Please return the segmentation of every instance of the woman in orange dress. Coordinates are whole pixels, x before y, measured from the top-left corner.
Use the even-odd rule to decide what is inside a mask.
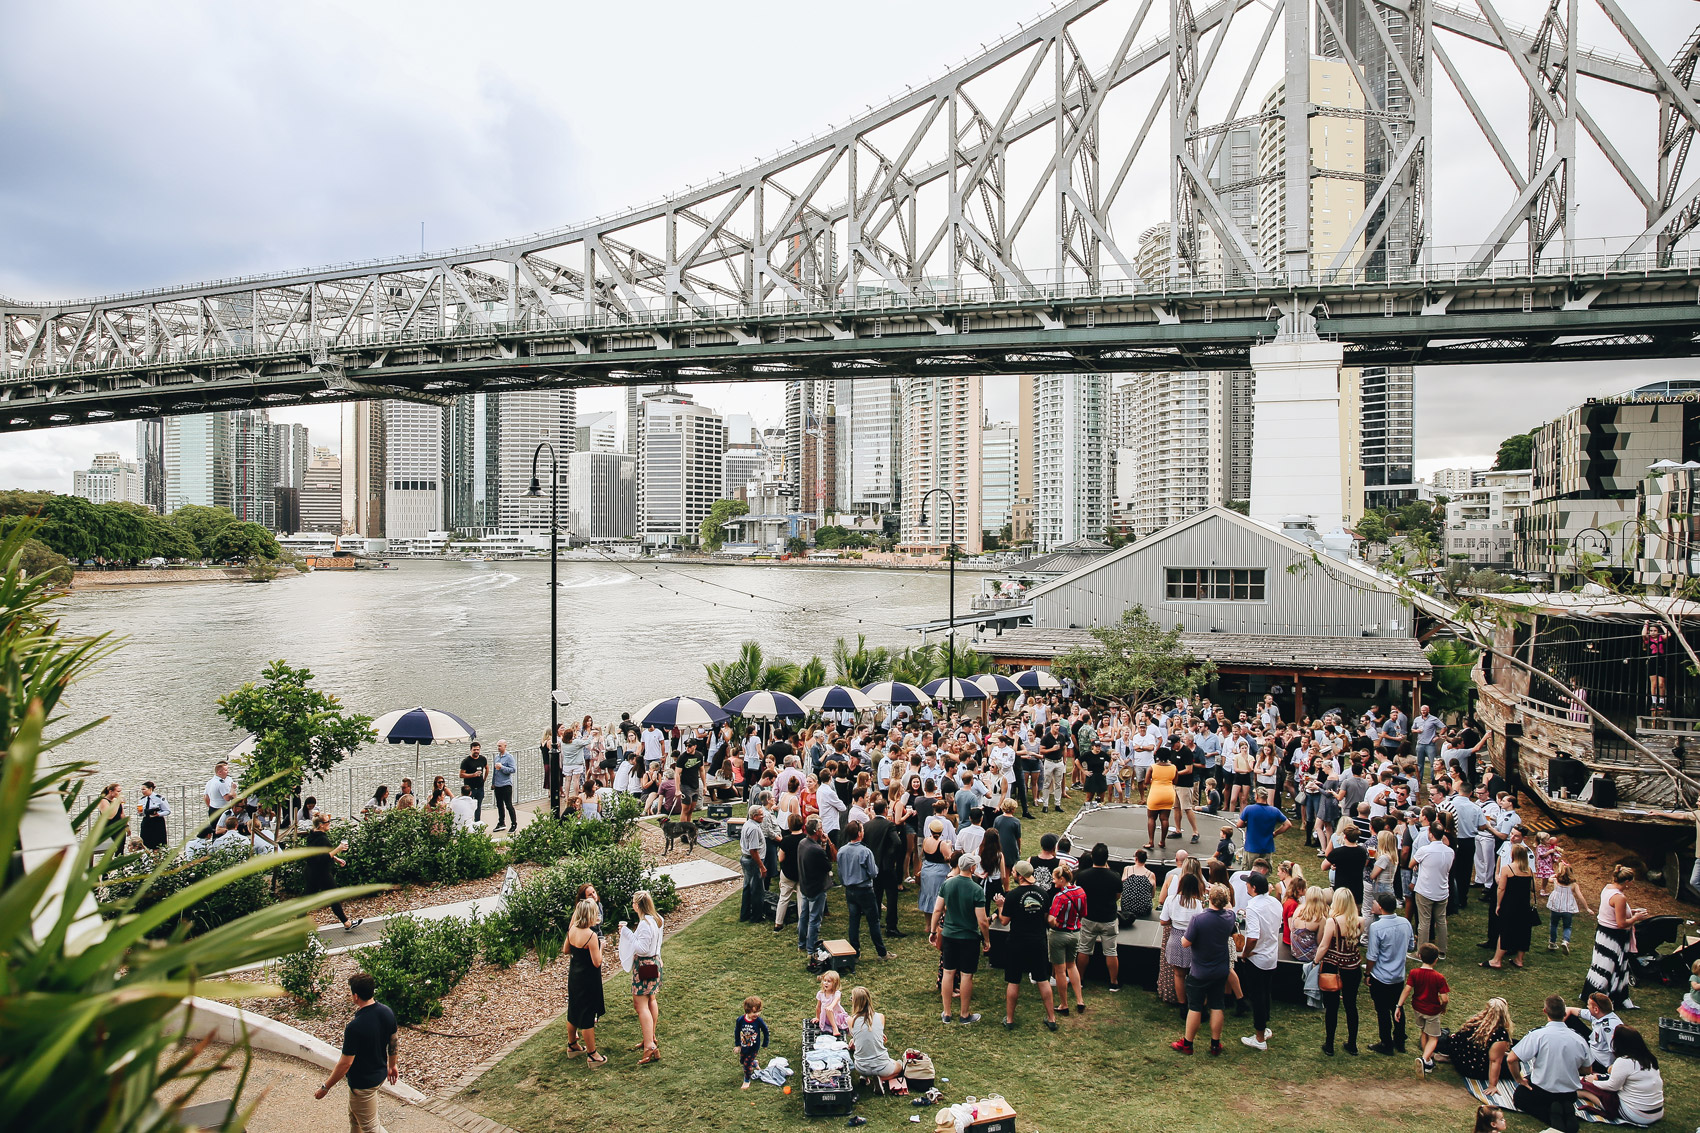
[[[1155,761],[1151,769],[1146,804],[1148,841],[1144,848],[1149,850],[1166,843],[1170,816],[1175,804],[1174,783],[1176,772],[1168,750],[1159,748],[1155,754]],[[1161,826],[1161,839],[1159,842],[1156,832]]]

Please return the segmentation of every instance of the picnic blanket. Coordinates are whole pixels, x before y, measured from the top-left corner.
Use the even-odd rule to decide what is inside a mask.
[[[1494,1105],[1509,1111],[1515,1111],[1513,1100],[1514,1089],[1509,1080],[1503,1080],[1494,1090],[1489,1090],[1485,1080],[1475,1079],[1465,1079],[1464,1084],[1473,1097],[1480,1102]],[[1636,1128],[1646,1128],[1635,1123],[1620,1119],[1609,1119],[1602,1114],[1578,1104],[1575,1109],[1579,1119],[1586,1122],[1624,1125]]]

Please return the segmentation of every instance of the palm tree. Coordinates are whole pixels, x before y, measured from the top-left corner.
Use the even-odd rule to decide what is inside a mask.
[[[953,669],[957,677],[971,677],[993,672],[996,666],[992,658],[970,647],[962,647],[956,651]]]
[[[859,634],[854,652],[850,649],[845,638],[837,639],[833,652],[836,682],[861,688],[888,678],[891,670],[892,659],[890,650],[884,647],[867,648],[865,635]]]
[[[891,666],[891,679],[919,686],[943,675],[944,661],[942,650],[935,642],[905,649],[893,655]]]
[[[742,643],[738,657],[726,663],[705,663],[706,681],[716,700],[723,704],[746,691],[787,691],[796,680],[797,666],[782,662],[767,664],[759,641],[749,640]]]
[[[792,672],[792,680],[780,691],[787,691],[796,696],[800,696],[827,683],[827,674],[825,662],[818,655],[812,657],[800,666],[789,666]]]

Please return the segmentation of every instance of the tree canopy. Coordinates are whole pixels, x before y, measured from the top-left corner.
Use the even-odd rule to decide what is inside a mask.
[[[1529,469],[1532,465],[1532,451],[1534,431],[1514,435],[1503,440],[1498,449],[1493,470],[1498,471]]]
[[[281,775],[258,793],[262,802],[279,803],[287,801],[306,780],[321,778],[361,745],[376,738],[369,716],[346,713],[337,697],[313,686],[314,675],[307,668],[294,668],[282,659],[269,664],[262,674],[263,683],[249,682],[219,699],[217,711],[236,728],[256,736],[255,749],[242,759],[242,781],[247,784]]]
[[[838,525],[825,525],[816,530],[813,542],[818,549],[859,549],[877,546],[877,541],[873,536]]]
[[[227,508],[187,507],[164,519],[141,505],[118,501],[96,504],[82,497],[42,492],[13,490],[0,492],[0,531],[7,531],[30,516],[37,520],[36,538],[51,551],[72,561],[97,560],[132,563],[156,556],[169,559],[195,559],[210,556],[209,544],[201,541],[237,520]]]
[[[261,525],[249,522],[235,522],[221,528],[213,534],[206,549],[210,557],[218,559],[238,559],[244,561],[277,559],[281,553],[279,545],[273,534]]]
[[[1126,610],[1118,624],[1095,627],[1090,631],[1096,643],[1090,647],[1077,647],[1053,661],[1053,672],[1072,677],[1090,694],[1132,706],[1179,697],[1193,697],[1215,676],[1215,663],[1197,658],[1182,643],[1180,626],[1165,631],[1142,606],[1136,605]]]
[[[722,499],[713,503],[708,514],[701,523],[699,529],[699,543],[703,550],[717,551],[724,545],[725,539],[724,524],[734,517],[745,515],[749,512],[748,504],[742,500]]]

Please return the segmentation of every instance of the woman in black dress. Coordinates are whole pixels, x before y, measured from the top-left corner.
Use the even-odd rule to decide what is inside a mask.
[[[306,847],[326,850],[328,852],[303,859],[303,867],[307,890],[311,893],[320,893],[334,888],[333,865],[347,865],[338,855],[349,850],[346,841],[333,846],[329,833],[330,815],[316,812],[313,821],[313,827],[304,840]],[[349,920],[340,901],[330,904],[331,911],[346,930],[351,932],[362,923],[363,919]]]
[[[1518,968],[1524,967],[1524,957],[1530,945],[1534,919],[1533,904],[1533,875],[1526,846],[1517,843],[1512,849],[1509,863],[1500,869],[1496,915],[1497,938],[1494,957],[1481,965],[1486,968],[1501,969],[1507,956],[1512,956],[1511,964]]]
[[[563,948],[569,958],[567,1019],[568,1023],[568,1052],[585,1052],[587,1066],[600,1066],[607,1062],[607,1057],[597,1051],[594,1030],[597,1020],[606,1011],[603,994],[601,944],[596,932],[601,916],[597,901],[586,898],[574,907],[571,923]]]
[[[1496,1090],[1510,1048],[1513,1026],[1508,1004],[1504,999],[1496,997],[1489,1000],[1485,1008],[1468,1019],[1447,1040],[1447,1054],[1454,1068],[1465,1079],[1485,1080],[1489,1092]]]

